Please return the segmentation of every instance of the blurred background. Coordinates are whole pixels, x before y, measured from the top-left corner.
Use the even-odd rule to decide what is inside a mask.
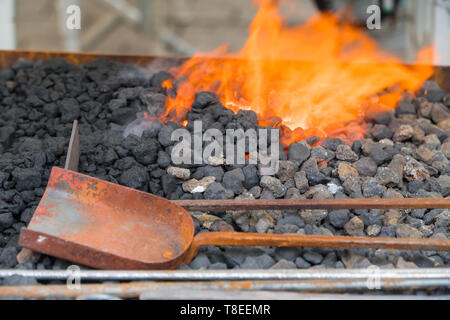
[[[212,50],[224,43],[228,44],[231,51],[238,51],[245,42],[248,34],[248,28],[257,10],[257,6],[253,0],[32,0],[0,0],[0,49],[48,50],[67,51],[90,51],[110,53],[165,55],[184,55],[189,56],[196,52]],[[354,23],[361,26],[372,36],[378,40],[381,46],[397,55],[407,62],[411,62],[420,48],[432,44],[436,46],[436,62],[442,65],[450,65],[450,0],[286,0],[290,5],[280,8],[288,14],[288,23],[294,25],[303,23],[319,11],[336,11],[346,6],[354,18]],[[370,4],[378,4],[382,10],[381,30],[368,30],[365,23],[369,15],[366,10]],[[81,16],[81,30],[71,30],[66,27],[66,22],[69,15],[66,9],[71,5],[79,5]]]

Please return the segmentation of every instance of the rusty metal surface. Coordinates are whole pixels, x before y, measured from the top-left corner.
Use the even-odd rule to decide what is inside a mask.
[[[450,209],[450,198],[397,198],[393,199],[381,198],[352,198],[350,199],[266,199],[244,200],[173,200],[172,202],[190,211],[215,211],[238,210],[280,210],[323,209],[328,210],[351,209],[421,209],[425,208],[430,209]]]
[[[25,59],[33,61],[37,61],[47,59],[62,59],[70,63],[77,65],[91,62],[100,58],[105,58],[114,61],[139,65],[144,66],[156,59],[165,59],[178,62],[182,62],[189,58],[184,56],[174,56],[170,57],[166,56],[144,55],[117,54],[97,52],[77,52],[55,51],[25,50],[0,50],[0,66],[5,67],[11,67],[18,59]],[[304,63],[318,63],[313,61],[302,61],[297,62]],[[205,57],[205,59],[221,59],[219,58]],[[422,66],[414,64],[414,68],[419,68]],[[238,58],[232,58],[237,61],[241,59]],[[373,63],[367,65],[378,65]],[[403,64],[406,66],[411,66],[413,65]],[[424,68],[429,66],[423,65]],[[296,61],[288,60],[292,62]]]
[[[82,284],[78,291],[63,285],[4,287],[0,287],[0,296],[5,298],[19,296],[25,299],[42,299],[51,297],[56,298],[60,297],[73,298],[86,295],[99,294],[112,295],[123,298],[136,298],[148,291],[165,293],[170,292],[184,291],[187,295],[184,299],[189,299],[189,292],[194,292],[204,290],[218,290],[227,292],[266,291],[272,291],[273,296],[272,299],[281,292],[330,292],[369,291],[376,292],[368,287],[366,280],[357,280],[339,279],[327,281],[321,280],[286,281],[272,280],[262,281],[258,280],[254,281],[223,281],[201,282],[154,282],[111,284]],[[443,280],[427,279],[409,279],[405,280],[393,279],[383,279],[379,281],[379,291],[401,290],[440,289],[446,289],[450,288],[450,279]],[[151,296],[156,299],[157,294]],[[214,300],[214,295],[209,297]]]
[[[162,288],[155,291],[151,290],[143,292],[139,297],[140,300],[212,300],[279,300],[345,300],[450,300],[450,295],[445,295],[441,296],[433,295],[391,294],[387,293],[381,295],[376,293],[370,294],[371,293],[359,294],[357,292],[347,293],[323,293],[311,291],[307,292],[276,291],[264,290],[258,290],[224,291],[216,289],[193,290],[187,289],[180,289],[174,290],[171,288]],[[97,295],[93,295],[92,298],[96,299]],[[106,294],[105,300],[109,298]]]
[[[363,248],[367,249],[372,248],[405,250],[423,250],[450,251],[450,240],[445,239],[397,238],[352,237],[348,236],[305,235],[299,234],[269,234],[234,232],[207,232],[196,235],[192,246],[210,245],[225,246],[284,246],[318,247],[341,248]]]
[[[363,237],[337,236],[313,235],[289,234],[267,234],[226,232],[207,232],[197,234],[184,260],[184,264],[189,264],[192,259],[196,256],[199,247],[208,245],[225,246],[256,246],[301,247],[345,248],[386,249],[409,250],[425,250],[450,251],[450,240],[446,239],[424,239],[402,238],[385,238]]]
[[[18,59],[25,59],[33,61],[37,61],[47,59],[62,59],[68,62],[76,65],[88,63],[100,58],[106,58],[109,60],[118,62],[138,65],[142,67],[146,67],[150,63],[156,59],[163,59],[174,62],[181,62],[187,58],[180,57],[162,57],[147,55],[132,55],[110,54],[87,52],[69,52],[47,51],[35,51],[13,50],[0,50],[0,67],[11,67]]]
[[[150,269],[173,268],[180,263],[180,260],[192,241],[194,226],[188,212],[164,199],[149,194],[55,167],[52,171],[46,191],[27,229],[22,229],[19,245],[37,251],[98,268],[110,269],[132,269],[141,268]]]

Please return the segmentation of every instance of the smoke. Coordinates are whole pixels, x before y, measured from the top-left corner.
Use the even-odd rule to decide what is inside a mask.
[[[157,73],[157,72],[170,70],[173,67],[179,66],[182,61],[182,59],[173,57],[175,58],[157,58],[148,63],[145,67],[149,72],[153,73]]]
[[[126,81],[127,80],[131,81],[134,80],[142,80],[147,81],[151,78],[152,74],[150,71],[140,67],[133,65],[132,66],[128,66],[122,69],[118,72],[118,78],[122,79]]]
[[[138,114],[138,118],[127,125],[123,131],[123,135],[125,138],[130,135],[134,135],[141,138],[144,132],[148,131],[149,132],[157,132],[162,126],[161,121],[157,119],[149,120],[144,111],[143,113]]]

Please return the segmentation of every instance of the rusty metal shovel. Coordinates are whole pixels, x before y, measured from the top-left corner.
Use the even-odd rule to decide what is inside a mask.
[[[46,190],[27,228],[22,229],[18,245],[26,248],[88,266],[104,269],[173,269],[183,263],[189,263],[195,256],[199,247],[203,245],[234,246],[293,246],[343,248],[350,247],[425,250],[450,250],[450,239],[408,239],[286,234],[266,234],[231,232],[206,232],[198,234],[194,237],[194,223],[188,211],[171,201],[157,196],[94,178],[68,169],[76,170],[78,163],[78,137],[75,126],[71,140],[65,169],[53,167]],[[433,204],[437,207],[448,207],[449,199]],[[298,209],[304,207],[304,200],[297,200]],[[259,199],[248,202],[258,204]],[[210,208],[215,201],[205,205]]]

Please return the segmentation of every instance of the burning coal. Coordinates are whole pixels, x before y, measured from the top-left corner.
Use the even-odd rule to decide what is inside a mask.
[[[241,129],[227,129],[225,137],[220,130],[214,128],[210,128],[203,132],[203,126],[202,121],[194,121],[194,127],[193,134],[185,128],[180,128],[173,131],[171,135],[171,141],[177,141],[171,153],[171,160],[176,165],[207,164],[214,165],[225,164],[230,165],[261,164],[261,175],[272,175],[277,173],[279,168],[279,130],[272,128],[270,130],[263,128],[259,128],[258,132],[254,129],[249,129],[245,131]],[[203,149],[203,142],[209,143]],[[223,158],[225,149],[226,159]],[[270,139],[270,152],[268,152],[269,146]]]

